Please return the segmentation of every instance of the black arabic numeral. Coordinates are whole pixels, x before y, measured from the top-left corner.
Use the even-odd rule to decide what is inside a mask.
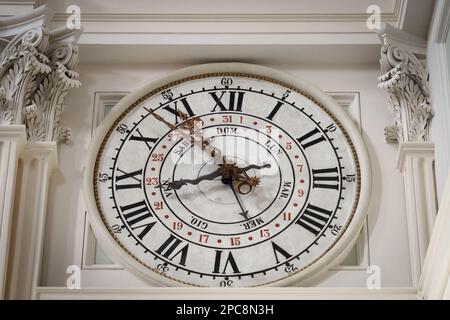
[[[233,283],[233,280],[229,280],[228,279],[220,281],[219,286],[222,287],[231,287]]]
[[[331,231],[332,235],[337,236],[342,229],[342,226],[340,225],[335,225],[333,226]]]
[[[291,90],[286,90],[286,91],[282,96],[283,99],[286,99],[288,96],[289,98],[289,96],[291,92]]]
[[[326,129],[326,131],[330,132],[331,133],[336,131],[337,129],[335,125],[333,124],[329,125]]]
[[[116,128],[116,132],[117,131],[122,134],[125,134],[128,130],[128,126],[125,124],[118,124],[120,125]]]
[[[348,182],[355,182],[356,180],[356,175],[352,174],[354,175],[345,175],[347,176],[343,177],[343,181],[344,180]]]
[[[167,100],[171,100],[173,97],[173,91],[172,93],[171,89],[170,89],[163,91],[161,94],[163,98],[163,99]]]
[[[112,226],[111,229],[114,233],[121,233],[122,229],[122,227],[117,224],[116,224]]]
[[[233,82],[232,78],[222,78],[221,80],[221,84],[224,86],[230,86],[234,83]]]
[[[103,183],[107,182],[108,179],[110,179],[109,175],[105,173],[100,173],[99,172],[98,177],[99,182]]]

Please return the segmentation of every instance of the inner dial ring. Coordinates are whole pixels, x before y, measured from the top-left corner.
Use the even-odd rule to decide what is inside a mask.
[[[203,181],[198,185],[185,185],[179,190],[164,190],[164,187],[159,190],[146,186],[146,194],[154,213],[167,229],[188,241],[209,247],[220,248],[241,248],[265,241],[280,233],[291,224],[302,211],[309,195],[310,185],[310,169],[302,151],[288,134],[273,126],[271,135],[262,133],[268,143],[260,148],[270,155],[270,161],[247,161],[243,164],[238,161],[237,166],[242,167],[249,163],[261,165],[265,162],[271,163],[271,169],[248,171],[249,175],[261,176],[261,185],[248,195],[240,195],[244,205],[261,202],[257,197],[259,192],[264,191],[264,184],[270,177],[264,175],[262,171],[279,170],[278,162],[274,156],[276,152],[283,169],[277,178],[275,195],[271,194],[266,207],[256,213],[249,210],[251,218],[247,221],[237,212],[239,208],[231,190],[219,180]],[[163,152],[165,157],[159,168],[146,166],[146,180],[157,175],[162,183],[173,180],[198,178],[198,172],[206,163],[211,161],[211,157],[197,147],[195,152],[190,152],[191,148],[190,142],[183,140],[169,142],[162,139],[154,148],[153,153],[157,154]],[[202,116],[204,136],[211,137],[214,146],[224,150],[218,138],[244,140],[244,131],[257,132],[259,128],[266,128],[265,123],[261,123],[262,119],[246,115],[241,125],[228,124],[218,125],[213,115]],[[228,197],[221,208],[216,202],[212,207],[207,203],[208,199],[199,192],[199,188],[207,189],[215,184],[220,192]],[[192,161],[183,167],[179,164],[187,159],[201,161],[194,171]],[[216,135],[224,130],[235,128],[234,134]],[[163,202],[163,209],[155,210],[154,203]],[[245,159],[245,155],[238,154],[238,158]],[[197,212],[201,204],[204,212]],[[289,144],[289,151],[282,147]],[[256,143],[247,138],[247,143]],[[207,218],[208,213],[215,216]],[[192,159],[192,155],[201,159]],[[235,240],[237,236],[239,240],[237,245]],[[260,125],[255,125],[257,119]],[[223,114],[215,116],[221,118]],[[209,172],[217,170],[213,168]]]

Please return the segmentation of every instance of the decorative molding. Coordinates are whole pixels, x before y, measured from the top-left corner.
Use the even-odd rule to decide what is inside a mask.
[[[50,22],[54,15],[54,11],[44,5],[35,9],[23,14],[7,17],[2,17],[0,20],[0,38],[12,38],[29,30],[34,28],[38,28],[42,26],[47,26]]]
[[[15,194],[16,178],[19,155],[23,148],[26,136],[24,125],[9,125],[7,126],[0,126],[0,184],[1,188],[0,199],[0,299],[4,299],[5,287],[6,283],[9,249],[10,245],[11,227],[13,216],[13,210]]]
[[[48,186],[51,173],[57,167],[57,146],[55,142],[34,142],[28,141],[20,157],[21,161],[16,190],[16,196],[18,200],[14,207],[14,218],[9,257],[8,274],[6,290],[6,298],[11,299],[32,299],[35,295],[35,289],[39,285],[42,261],[47,206]]]
[[[450,145],[447,138],[450,137],[450,124],[448,120],[450,119],[450,88],[449,59],[446,42],[450,25],[450,1],[444,0],[437,0],[435,6],[433,17],[428,38],[427,59],[428,68],[430,75],[430,85],[431,95],[436,116],[431,127],[431,131],[432,139],[436,147],[436,160],[435,167],[438,198],[440,199],[444,196],[443,191],[446,182],[446,178],[450,170]]]
[[[447,180],[442,199],[440,203],[439,210],[431,239],[424,263],[423,270],[420,281],[419,293],[419,297],[423,299],[450,299],[450,252],[449,248],[450,238],[450,175],[447,175]]]
[[[94,235],[87,216],[87,212],[85,212],[84,230],[83,235],[82,257],[81,264],[83,270],[125,270],[122,266],[111,261],[111,264],[99,264],[96,260],[96,255],[100,249],[103,253],[104,252]],[[92,121],[91,136],[92,136],[95,130],[105,117],[110,108],[117,104],[120,100],[126,96],[129,92],[95,92]]]
[[[399,146],[397,165],[398,170],[404,175],[406,214],[410,255],[410,260],[413,286],[418,287],[420,276],[435,222],[437,209],[436,192],[434,174],[434,144],[429,142],[402,142]]]
[[[391,26],[387,25],[385,29],[378,33],[382,43],[380,66],[384,73],[379,79],[381,83],[377,86],[388,91],[391,104],[394,115],[394,125],[385,128],[385,135],[387,143],[392,143],[412,141],[429,141],[429,133],[430,123],[433,116],[428,79],[428,72],[424,60],[426,52],[426,41],[415,37]]]
[[[83,22],[171,22],[177,23],[202,22],[246,22],[310,22],[314,23],[321,22],[366,22],[369,16],[366,12],[348,13],[343,12],[329,13],[316,13],[312,12],[304,13],[300,12],[296,13],[208,13],[131,13],[82,13],[81,18]],[[401,25],[407,4],[407,0],[395,0],[394,6],[392,11],[380,13],[382,22],[389,22]],[[56,13],[52,21],[66,21],[68,14],[64,13]]]
[[[363,288],[270,288],[266,287],[250,288],[172,288],[165,287],[161,288],[133,288],[129,289],[109,288],[93,288],[71,289],[59,287],[38,287],[36,290],[36,299],[137,299],[170,300],[186,299],[191,300],[201,299],[216,300],[285,300],[312,299],[345,300],[349,299],[358,300],[368,299],[413,300],[417,300],[417,290],[413,288],[385,288],[372,290]]]

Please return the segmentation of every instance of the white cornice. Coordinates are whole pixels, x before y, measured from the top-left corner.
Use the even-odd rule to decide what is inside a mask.
[[[380,39],[383,45],[385,46],[389,44],[395,44],[398,46],[400,46],[417,55],[426,56],[427,44],[426,39],[419,38],[404,31],[394,27],[392,25],[386,24],[385,27],[377,32]]]
[[[159,14],[149,13],[82,13],[81,18],[83,22],[182,22],[180,23],[189,22],[365,22],[370,15],[366,13],[329,13],[325,14],[319,13],[284,13],[266,14],[254,13],[238,14],[234,13],[184,14],[160,13]],[[404,16],[407,0],[396,0],[392,12],[382,12],[382,22],[387,22],[392,23],[400,27]],[[64,13],[57,13],[52,20],[57,21],[65,21],[69,15]]]
[[[80,44],[123,45],[166,45],[170,44],[177,45],[344,45],[367,44],[379,44],[376,34],[368,32],[355,34],[347,33],[293,33],[260,33],[256,34],[244,33],[185,33],[181,34],[165,33],[150,33],[146,34],[130,33],[83,33],[79,42]]]
[[[189,22],[365,22],[369,16],[368,14],[113,14],[109,13],[101,14],[91,14],[87,13],[81,15],[82,21],[87,22],[182,22],[180,23]],[[399,16],[396,12],[382,14],[382,21],[395,23],[399,21]],[[52,21],[65,21],[69,15],[66,14],[57,14]]]
[[[60,28],[52,30],[49,35],[50,37],[50,41],[59,41],[67,39],[70,39],[70,42],[72,42],[76,43],[81,35],[82,34],[82,30],[76,29],[69,29],[65,27],[60,27]]]
[[[47,26],[54,14],[54,12],[49,8],[44,5],[29,12],[28,13],[0,19],[0,37],[8,37],[15,36],[21,32],[17,30],[28,30],[36,27]]]

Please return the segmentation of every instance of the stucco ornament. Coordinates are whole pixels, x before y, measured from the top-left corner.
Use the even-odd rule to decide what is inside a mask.
[[[433,116],[428,80],[428,72],[423,61],[420,56],[413,52],[408,48],[389,38],[389,35],[384,34],[381,36],[383,43],[380,62],[381,68],[384,74],[378,78],[380,82],[378,87],[388,91],[394,117],[394,124],[385,128],[385,138],[388,143],[393,143],[411,141],[428,141],[430,123]]]
[[[70,141],[72,135],[70,128],[63,128],[61,120],[64,108],[64,100],[70,88],[78,88],[81,84],[78,73],[74,71],[78,61],[78,49],[77,42],[80,35],[80,30],[71,30],[63,28],[47,31],[46,24],[49,20],[48,13],[44,7],[27,16],[19,17],[12,19],[13,25],[8,27],[8,34],[4,37],[0,32],[0,40],[6,45],[0,56],[0,125],[26,124],[27,140],[34,141],[53,141],[66,143]],[[38,18],[42,19],[40,27],[34,25],[24,32],[24,24],[31,23]],[[18,34],[13,36],[15,29],[17,25]]]
[[[50,60],[40,50],[45,47],[48,39],[48,34],[45,28],[35,28],[17,36],[10,41],[0,56],[0,124],[18,124],[22,123],[22,106],[30,103],[30,97],[36,86],[39,76],[50,72],[51,68],[48,64]]]

